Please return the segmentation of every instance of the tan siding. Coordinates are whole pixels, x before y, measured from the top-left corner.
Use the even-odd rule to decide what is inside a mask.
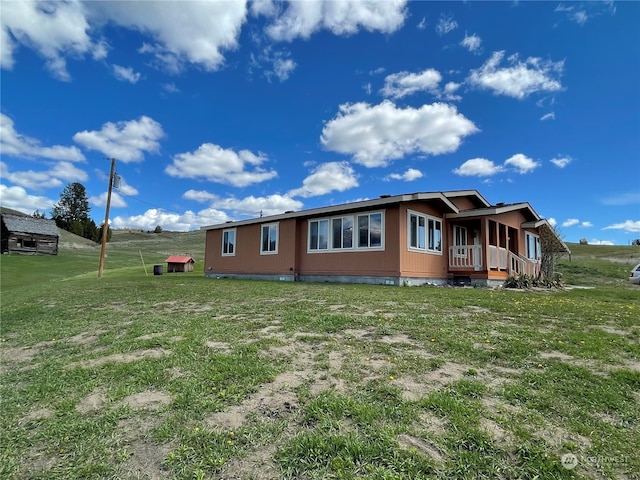
[[[468,197],[454,197],[449,199],[460,211],[472,209],[479,207],[473,200]]]
[[[432,278],[446,278],[448,261],[446,248],[447,242],[446,225],[443,213],[433,205],[421,202],[414,202],[401,205],[400,210],[398,231],[400,239],[399,243],[400,263],[400,276]],[[408,210],[414,211],[438,218],[442,220],[442,255],[437,254],[408,251]]]
[[[278,222],[279,227],[278,238],[278,254],[260,254],[261,224],[256,224],[236,227],[236,256],[222,256],[222,238],[223,230],[208,230],[206,237],[205,260],[205,272],[251,274],[292,274],[295,267],[295,219],[289,219]]]
[[[308,253],[307,249],[308,241],[308,220],[300,221],[298,229],[298,241],[299,261],[298,268],[296,273],[306,275],[364,275],[397,276],[399,271],[398,250],[398,207],[391,207],[384,210],[384,250],[376,250],[370,251],[362,250],[352,251],[348,250],[317,253]],[[381,210],[370,210],[374,212]]]

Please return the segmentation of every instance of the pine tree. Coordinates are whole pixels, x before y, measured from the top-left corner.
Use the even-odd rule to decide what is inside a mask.
[[[55,221],[58,227],[80,236],[96,241],[97,237],[97,227],[94,221],[88,217],[90,209],[85,187],[79,183],[75,182],[67,185],[60,195],[60,201],[56,204],[52,210],[52,217]]]

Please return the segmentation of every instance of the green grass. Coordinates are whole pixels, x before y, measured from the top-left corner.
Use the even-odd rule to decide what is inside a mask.
[[[606,251],[591,246],[575,248],[571,262],[563,260],[564,275],[594,289],[523,292],[485,289],[314,284],[204,279],[202,272],[154,276],[148,267],[175,253],[189,252],[201,262],[203,233],[124,233],[109,246],[104,278],[97,279],[98,248],[64,248],[58,257],[4,256],[0,259],[1,288],[0,335],[0,477],[9,479],[138,478],[368,478],[372,479],[469,478],[633,478],[640,469],[640,426],[640,290],[617,273],[619,264],[609,260],[637,254],[629,248]],[[560,464],[563,453],[575,453],[579,465],[571,471]],[[139,255],[143,256],[149,270],[146,276]]]

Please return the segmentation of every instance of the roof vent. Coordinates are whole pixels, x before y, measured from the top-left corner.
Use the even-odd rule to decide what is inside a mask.
[[[228,220],[224,223],[233,223],[233,221],[232,220]]]
[[[384,195],[380,195],[379,198],[388,198],[392,195],[386,194],[382,194]]]
[[[495,206],[501,207],[499,206],[503,206],[506,204],[503,202],[497,202]]]
[[[283,213],[285,214],[289,214],[294,213],[294,210],[288,210]]]

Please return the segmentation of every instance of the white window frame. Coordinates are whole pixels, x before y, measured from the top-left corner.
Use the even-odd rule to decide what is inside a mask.
[[[307,253],[313,254],[318,253],[334,253],[350,251],[356,252],[359,251],[384,250],[385,226],[385,211],[373,211],[371,212],[355,213],[352,215],[343,215],[332,217],[314,218],[308,220],[308,230]],[[368,219],[368,225],[370,225],[372,215],[380,215],[380,245],[370,246],[371,240],[371,231],[368,227],[367,246],[359,246],[359,237],[358,218],[366,216]],[[319,223],[327,221],[328,229],[328,240],[327,248],[312,248],[312,224],[318,224],[318,232],[319,230]],[[333,231],[334,221],[341,220],[341,236],[339,245],[334,244]],[[351,223],[351,234],[351,246],[344,247],[345,230],[344,223],[348,219]],[[319,242],[319,234],[316,241]]]
[[[309,220],[308,225],[308,251],[325,251],[329,250],[329,240],[331,228],[331,223],[330,219],[325,218],[319,219]],[[321,244],[321,224],[326,226],[326,234],[325,242]],[[313,242],[314,239],[312,233],[312,229],[314,223],[316,225],[317,231],[315,238],[315,242]]]
[[[269,255],[278,254],[279,242],[279,223],[277,222],[275,223],[261,224],[260,235],[260,255]],[[268,248],[265,251],[263,243],[264,230],[267,229]],[[270,248],[272,242],[271,235],[275,231],[275,247],[273,251]],[[275,230],[271,229],[275,226]]]
[[[455,247],[462,246],[467,246],[468,233],[467,228],[459,225],[454,225],[453,237],[453,243]],[[468,252],[463,248],[455,248],[454,251],[454,257],[466,257]],[[464,244],[459,242],[464,239]]]
[[[443,254],[442,244],[443,240],[442,234],[443,230],[443,219],[412,210],[407,210],[407,249],[411,251],[439,255]],[[434,248],[430,248],[430,222],[433,226],[433,231],[439,231],[439,241],[437,247],[435,246],[436,238],[434,234]],[[411,220],[412,216],[416,218],[416,239],[415,246],[412,245],[412,234],[411,230],[412,226]],[[421,236],[420,228],[424,229]],[[420,225],[422,219],[422,227]],[[439,228],[435,227],[439,224]]]
[[[237,248],[237,228],[227,229],[223,230],[222,235],[222,256],[235,256]],[[225,247],[227,244],[233,247],[231,252],[225,252]],[[233,235],[232,241],[229,241],[229,236]],[[227,237],[227,241],[225,243],[225,236]]]
[[[525,243],[526,255],[527,259],[534,261],[540,261],[541,257],[541,249],[540,236],[530,232],[525,232]],[[533,246],[534,252],[531,252],[531,246]]]

